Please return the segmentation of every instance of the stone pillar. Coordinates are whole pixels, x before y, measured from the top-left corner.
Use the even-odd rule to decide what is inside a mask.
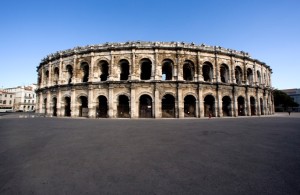
[[[182,92],[182,86],[181,88],[180,84],[178,84],[177,88],[177,92],[178,108],[178,117],[180,118],[184,118],[184,106]]]
[[[215,68],[215,73],[214,77],[213,82],[220,82],[220,78],[219,73],[220,72],[219,67],[217,55],[216,48],[215,46],[215,66],[214,70]]]
[[[201,52],[197,51],[197,62],[198,76],[198,81],[203,81],[202,66],[201,62],[200,53]],[[200,99],[199,102],[200,104]]]
[[[231,78],[230,82],[232,83],[236,83],[235,72],[235,66],[234,61],[232,55],[231,58],[230,62],[231,60],[231,66],[230,64],[231,68]]]
[[[246,87],[245,100],[245,116],[251,116],[251,109],[250,100],[249,91],[248,87]]]
[[[202,86],[201,88],[200,84],[198,84],[198,95],[199,101],[198,99],[199,104],[199,108],[197,109],[199,109],[199,113],[200,113],[199,117],[202,118],[204,117],[204,103],[202,91]]]
[[[39,92],[38,99],[38,113],[43,113],[43,97],[42,92]]]
[[[65,76],[61,74],[63,74],[63,61],[61,57],[60,56],[59,70],[58,85],[61,85],[62,83],[62,81],[64,77]]]
[[[135,62],[136,61],[135,54],[135,49],[132,49],[132,63],[130,67],[131,68],[130,72],[132,74],[130,74],[131,76],[131,80],[137,80],[136,69],[135,71],[136,67]]]
[[[96,116],[96,111],[94,99],[93,92],[93,87],[91,86],[89,86],[88,91],[88,109],[89,109],[88,113],[88,117],[91,118],[95,118]]]
[[[220,92],[218,90],[217,94],[217,98],[218,110],[218,115],[216,116],[220,117],[223,117],[222,102],[222,100]]]
[[[76,72],[78,72],[77,67],[77,55],[74,55],[73,70],[73,72],[71,84],[74,84],[78,82],[76,81],[80,79],[77,78],[79,74]]]
[[[233,85],[233,91],[232,89],[233,97],[233,116],[237,117],[238,115],[238,105],[237,98],[236,89]]]
[[[195,109],[195,114],[196,118],[199,118],[200,117],[199,112],[199,102],[197,99],[196,101],[195,104],[196,102]]]
[[[183,80],[182,74],[180,70],[180,61],[178,51],[176,51],[176,60],[174,66],[174,71],[173,69],[174,75],[172,80],[181,80],[179,81]]]
[[[61,106],[61,90],[58,86],[57,100],[57,116],[63,116]]]
[[[155,67],[154,65],[155,69],[155,75],[154,79],[157,80],[161,80],[162,78],[161,79],[162,72],[162,68],[160,63],[158,59],[158,49],[155,49],[154,59]]]
[[[136,96],[135,92],[136,94],[135,85],[134,87],[131,83],[130,94],[130,106],[131,118],[136,118],[138,117],[136,109],[136,99],[135,94]]]
[[[155,98],[154,102],[155,106],[153,107],[155,107],[155,111],[154,114],[155,118],[161,118],[162,114],[161,113],[161,101],[159,97],[160,96],[159,91],[157,85],[158,84],[155,84],[154,95],[154,100]]]
[[[52,116],[52,111],[51,104],[52,100],[51,99],[51,95],[50,91],[47,91],[47,102],[46,106],[47,112],[47,116]]]
[[[116,56],[113,55],[113,51],[111,51],[110,54],[111,59],[110,64],[109,68],[108,66],[109,70],[109,75],[107,80],[110,81],[116,80],[114,78],[115,74],[114,73],[114,57]]]
[[[89,77],[88,81],[90,82],[94,82],[94,54],[92,51],[91,56],[91,60],[89,68]]]
[[[47,87],[52,86],[52,64],[50,61],[48,70],[49,72],[49,77],[47,83]]]
[[[115,102],[115,99],[113,95],[114,95],[113,90],[114,86],[113,88],[112,84],[109,84],[108,89],[109,89],[108,93],[109,91],[108,96],[109,96],[108,101],[109,101],[108,105],[109,109],[108,107],[108,112],[109,118],[115,118],[114,115],[114,104],[117,104],[117,102]]]
[[[72,89],[71,92],[71,116],[73,117],[77,117],[78,115],[78,110],[77,106],[76,93],[75,89]]]

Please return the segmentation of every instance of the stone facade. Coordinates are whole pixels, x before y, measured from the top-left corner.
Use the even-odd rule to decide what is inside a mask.
[[[240,116],[267,115],[274,114],[274,110],[271,83],[271,68],[261,61],[251,58],[248,53],[217,47],[174,42],[128,42],[124,43],[110,43],[80,47],[54,53],[43,59],[37,68],[38,76],[37,101],[37,112],[52,116],[88,117],[93,118],[101,117],[108,118],[165,118],[204,117],[213,116],[217,117],[232,116]]]

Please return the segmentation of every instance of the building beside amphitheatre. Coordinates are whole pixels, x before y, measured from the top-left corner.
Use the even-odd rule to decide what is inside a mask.
[[[271,83],[271,68],[263,62],[252,58],[245,52],[222,48],[217,46],[197,45],[193,43],[175,42],[138,42],[114,43],[108,43],[75,48],[54,53],[49,55],[43,59],[37,68],[38,75],[37,104],[36,112],[44,113],[48,116],[69,117],[112,118],[176,118],[193,117],[197,118],[210,117],[229,117],[270,115],[274,114],[274,107]]]

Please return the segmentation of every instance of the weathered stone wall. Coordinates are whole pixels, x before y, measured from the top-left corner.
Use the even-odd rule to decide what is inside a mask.
[[[122,112],[126,112],[126,117],[136,118],[140,117],[153,118],[170,117],[181,118],[185,117],[226,116],[244,116],[273,114],[274,110],[271,83],[271,76],[272,70],[264,63],[250,57],[247,53],[230,50],[219,47],[211,47],[203,45],[197,46],[193,44],[178,43],[144,42],[133,42],[131,43],[115,43],[83,47],[59,52],[50,55],[43,59],[37,69],[38,75],[38,99],[37,112],[46,114],[50,116],[66,116],[69,108],[71,117],[86,116],[93,118],[105,116],[111,118],[123,117]],[[128,80],[120,80],[123,63],[128,64]],[[121,95],[128,98],[128,102],[119,103]],[[165,80],[164,71],[171,75],[170,80]],[[143,74],[149,75],[146,79],[142,80]],[[101,96],[103,103],[98,101]],[[87,81],[83,79],[86,75]],[[103,64],[107,64],[107,69]],[[87,111],[87,115],[82,114]],[[103,111],[108,113],[103,115]],[[237,69],[241,70],[240,74]]]

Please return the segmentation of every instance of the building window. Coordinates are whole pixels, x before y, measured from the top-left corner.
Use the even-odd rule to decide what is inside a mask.
[[[11,99],[9,102],[10,106],[12,103]]]
[[[6,104],[6,100],[3,100],[3,104]]]
[[[26,100],[24,100],[24,103],[26,103]]]
[[[5,94],[5,97],[7,97],[7,94]]]
[[[10,98],[12,98],[12,95],[10,95]]]

